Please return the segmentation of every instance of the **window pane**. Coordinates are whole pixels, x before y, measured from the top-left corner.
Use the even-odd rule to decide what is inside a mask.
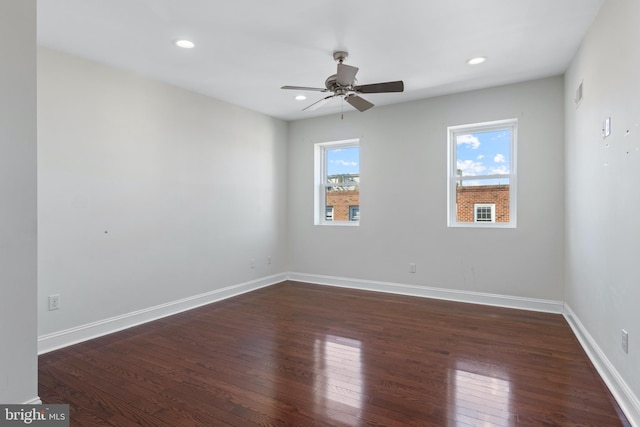
[[[359,182],[359,147],[349,147],[345,148],[326,149],[326,171],[327,183],[340,183]]]
[[[325,190],[325,205],[333,208],[333,221],[355,221],[359,220],[359,207],[358,208],[358,219],[351,219],[351,207],[358,205],[359,206],[359,190],[357,186],[353,185],[341,185],[337,186],[327,186]]]
[[[511,129],[503,129],[481,132],[476,132],[456,135],[456,158],[457,176],[505,175],[510,173],[510,160]]]
[[[351,207],[359,205],[359,190],[358,185],[360,181],[359,166],[359,146],[336,147],[334,148],[325,148],[325,155],[325,206],[332,206],[332,216],[331,221],[359,221],[359,208],[354,220],[354,212]]]
[[[448,127],[448,169],[450,178],[448,182],[448,226],[453,227],[460,225],[467,226],[472,225],[506,227],[516,227],[516,171],[517,119],[505,119],[496,121]]]
[[[358,139],[338,141],[318,143],[314,144],[314,170],[315,174],[314,183],[316,184],[314,192],[314,225],[359,225],[360,148]],[[357,206],[357,210],[352,209]]]
[[[457,182],[456,189],[456,216],[457,222],[504,222],[508,223],[510,219],[509,213],[510,209],[510,187],[508,178],[490,179],[462,180]],[[481,213],[480,217],[476,216]]]

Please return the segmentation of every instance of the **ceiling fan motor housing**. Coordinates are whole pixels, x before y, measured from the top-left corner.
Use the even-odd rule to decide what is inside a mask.
[[[340,96],[349,94],[348,92],[353,90],[352,86],[340,86],[337,81],[337,75],[335,74],[328,77],[325,82],[325,87],[330,91],[335,93],[335,94]],[[354,78],[354,85],[356,82]]]

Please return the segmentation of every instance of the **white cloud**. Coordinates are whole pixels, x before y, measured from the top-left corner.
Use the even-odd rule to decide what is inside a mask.
[[[350,161],[340,160],[330,160],[330,163],[335,164],[341,166],[356,166],[357,164],[358,163],[354,161],[348,162]]]
[[[464,161],[457,160],[457,169],[461,170],[463,176],[472,176],[479,175],[487,169],[481,162],[475,162],[472,160],[462,160]]]
[[[503,154],[497,153],[499,154],[496,154],[493,160],[497,163],[505,163],[506,161],[505,157]]]
[[[504,165],[499,165],[501,166],[491,168],[489,171],[489,174],[494,175],[504,175],[509,174],[509,170],[508,166]]]
[[[477,160],[481,160],[484,159],[485,156],[482,154],[481,154],[477,156]]]
[[[478,138],[472,135],[458,135],[456,141],[458,146],[459,145],[464,144],[468,145],[472,149],[478,149],[480,145],[480,140],[479,142]]]

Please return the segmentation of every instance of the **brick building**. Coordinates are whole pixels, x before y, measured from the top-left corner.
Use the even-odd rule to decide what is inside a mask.
[[[328,221],[359,221],[360,217],[359,212],[359,174],[338,174],[336,175],[331,175],[327,177],[328,181],[333,186],[327,187],[326,196],[325,219]]]
[[[457,212],[457,218],[458,222],[509,222],[510,200],[510,190],[509,185],[488,185],[484,186],[459,186],[456,188]]]
[[[509,185],[487,185],[483,186],[458,186],[456,190],[457,210],[457,222],[509,222],[510,200],[510,190]],[[356,221],[360,219],[359,204],[359,189],[348,185],[331,187],[326,192],[326,204],[325,219],[331,221]]]
[[[326,220],[343,221],[359,221],[359,189],[338,189],[336,190],[329,190],[326,194]]]

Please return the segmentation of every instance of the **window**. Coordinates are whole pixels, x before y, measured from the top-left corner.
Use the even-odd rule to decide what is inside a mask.
[[[495,222],[495,204],[474,204],[475,222]]]
[[[314,224],[319,225],[359,225],[360,213],[359,187],[360,183],[359,139],[343,141],[320,143],[315,144],[315,211]]]
[[[512,228],[516,226],[516,159],[517,119],[448,127],[449,176],[448,183],[448,227],[493,227]]]
[[[325,209],[325,220],[328,221],[333,221],[333,217],[334,213],[333,206],[326,206]]]
[[[349,220],[352,221],[359,221],[359,206],[350,206],[349,209]]]

